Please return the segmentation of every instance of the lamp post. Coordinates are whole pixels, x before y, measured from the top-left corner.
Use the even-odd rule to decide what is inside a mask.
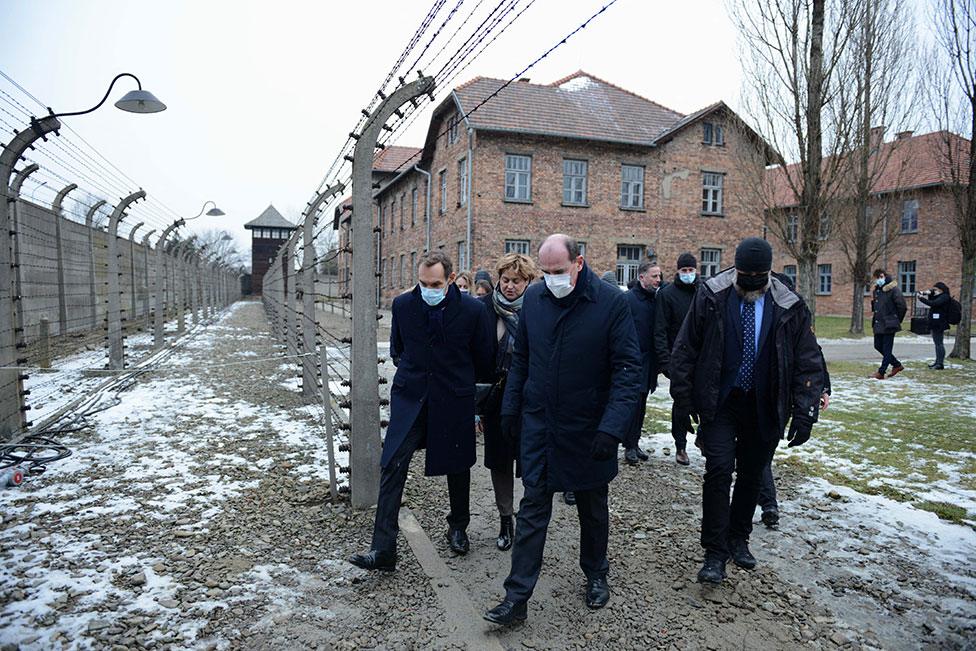
[[[143,90],[140,81],[133,75],[124,72],[113,79],[106,94],[100,102],[90,109],[83,111],[56,114],[49,108],[49,115],[38,118],[32,117],[29,127],[17,133],[9,140],[0,153],[0,208],[3,226],[0,230],[0,368],[7,369],[0,371],[0,438],[9,438],[12,432],[27,425],[25,415],[27,408],[23,403],[23,381],[27,377],[14,368],[20,363],[17,357],[18,336],[23,332],[15,330],[20,297],[12,294],[12,270],[10,220],[10,179],[16,163],[37,140],[47,140],[48,134],[57,134],[62,125],[58,118],[88,114],[98,108],[106,101],[119,78],[127,76],[134,78],[138,85],[138,91],[130,91],[115,104],[122,110],[139,113],[157,112],[166,109],[165,105],[147,91]]]

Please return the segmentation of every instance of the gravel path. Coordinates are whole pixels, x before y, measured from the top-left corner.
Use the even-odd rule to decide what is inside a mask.
[[[4,649],[108,648],[113,649],[241,648],[458,649],[459,609],[435,595],[444,591],[443,579],[429,579],[403,539],[397,573],[372,575],[347,565],[345,557],[368,547],[373,514],[330,503],[320,407],[300,402],[296,364],[285,362],[271,338],[260,302],[239,302],[216,322],[182,344],[161,370],[108,401],[86,429],[64,437],[75,453],[17,489],[0,490],[0,643]],[[603,611],[589,612],[582,603],[583,579],[577,563],[578,526],[573,510],[557,502],[542,577],[525,626],[500,631],[479,620],[474,626],[505,648],[587,649],[704,648],[963,648],[974,632],[973,592],[910,561],[920,551],[882,527],[838,516],[857,499],[825,497],[825,490],[787,472],[780,479],[785,518],[782,532],[757,531],[755,550],[763,565],[751,574],[730,566],[730,579],[722,587],[706,589],[693,582],[699,563],[698,531],[701,461],[694,453],[692,467],[679,468],[652,435],[653,460],[637,468],[624,468],[611,486],[611,604]],[[450,555],[443,537],[447,500],[444,478],[423,478],[421,454],[415,459],[404,500],[477,612],[497,602],[510,557],[494,548],[497,520],[487,472],[478,464],[473,473],[472,553],[459,559]]]

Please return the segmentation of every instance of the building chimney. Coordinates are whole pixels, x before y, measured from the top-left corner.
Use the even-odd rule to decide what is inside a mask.
[[[530,78],[524,77],[522,77],[517,80],[518,81],[524,83],[530,83]]]
[[[913,130],[906,130],[896,134],[896,140],[903,140],[911,138],[913,134]]]
[[[873,150],[880,148],[884,141],[884,135],[886,128],[884,125],[872,127],[870,130],[870,148]]]

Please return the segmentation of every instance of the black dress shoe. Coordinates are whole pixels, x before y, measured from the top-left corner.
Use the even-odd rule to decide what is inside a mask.
[[[650,456],[639,447],[635,448],[637,457],[642,461],[648,461]]]
[[[524,622],[527,618],[527,602],[516,603],[506,599],[483,615],[484,619],[490,622],[501,625],[511,625],[520,622]]]
[[[686,466],[690,465],[690,460],[685,450],[678,450],[675,457],[676,463]]]
[[[726,577],[725,568],[726,562],[715,558],[706,558],[697,576],[697,582],[702,583],[720,584]]]
[[[576,498],[574,493],[570,491],[565,491],[567,492],[563,492],[563,499],[566,505],[576,505]]]
[[[448,541],[452,552],[459,555],[464,555],[469,551],[470,547],[469,541],[465,531],[460,529],[450,529],[446,535]]]
[[[762,510],[761,520],[767,528],[773,529],[778,526],[780,518],[777,507]]]
[[[742,540],[729,541],[729,548],[732,559],[736,566],[746,569],[753,569],[757,566],[757,561],[750,551],[746,542]]]
[[[637,465],[639,462],[639,460],[636,449],[631,448],[626,450],[625,455],[625,460],[628,465]]]
[[[370,552],[359,554],[355,554],[348,559],[348,562],[364,570],[375,570],[391,572],[395,570],[397,558],[395,553],[372,550]]]
[[[513,516],[501,516],[501,521],[499,534],[496,543],[497,548],[501,551],[509,550],[512,546],[514,537],[514,531]]]
[[[606,578],[597,578],[588,580],[587,585],[586,597],[585,599],[587,607],[594,609],[598,609],[603,607],[608,603],[610,596],[610,590]]]

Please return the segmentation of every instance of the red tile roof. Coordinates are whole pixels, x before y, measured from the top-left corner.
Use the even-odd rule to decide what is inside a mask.
[[[577,72],[549,85],[516,82],[508,85],[495,96],[469,115],[468,119],[475,130],[501,131],[613,142],[648,146],[684,115],[582,71]],[[505,80],[478,77],[454,89],[463,112],[470,112],[505,84]]]
[[[391,173],[398,172],[403,168],[415,164],[420,161],[421,148],[413,147],[391,145],[379,151],[374,158],[373,169],[376,172],[387,172]]]
[[[878,194],[947,184],[957,180],[966,181],[969,162],[969,141],[961,136],[943,130],[926,134],[906,137],[883,143],[876,155],[876,160],[883,161],[884,167],[877,176],[871,192]],[[783,168],[777,167],[767,171],[767,181],[776,206],[788,207],[797,205],[798,200],[791,188]],[[799,179],[799,164],[788,165],[788,173],[796,185]],[[946,142],[951,146],[952,157],[947,156]],[[950,159],[956,168],[956,175],[952,174]]]

